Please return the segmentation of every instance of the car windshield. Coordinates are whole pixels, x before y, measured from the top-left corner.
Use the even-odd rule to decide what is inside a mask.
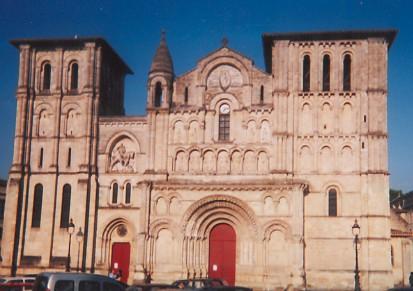
[[[33,291],[45,291],[47,290],[48,278],[49,277],[42,276],[38,276],[36,279],[34,284]]]

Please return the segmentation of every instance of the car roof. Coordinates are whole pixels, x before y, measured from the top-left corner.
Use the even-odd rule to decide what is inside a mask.
[[[38,276],[53,277],[51,276],[55,277],[76,278],[83,277],[81,278],[93,277],[97,278],[96,277],[107,280],[112,281],[117,281],[110,278],[106,276],[98,274],[86,273],[81,273],[61,272],[43,272],[38,275]]]

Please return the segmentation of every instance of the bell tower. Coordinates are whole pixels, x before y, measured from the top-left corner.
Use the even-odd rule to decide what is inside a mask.
[[[148,90],[147,109],[151,108],[155,109],[162,108],[169,108],[172,102],[172,97],[174,74],[173,64],[172,60],[166,41],[166,36],[164,31],[162,31],[160,43],[158,47],[154,56],[148,76]]]
[[[160,43],[154,56],[148,76],[148,89],[147,106],[148,118],[149,140],[149,171],[160,174],[166,173],[167,169],[167,159],[168,129],[169,129],[168,122],[169,109],[172,104],[174,73],[172,58],[168,49],[166,41],[165,32],[162,31]]]

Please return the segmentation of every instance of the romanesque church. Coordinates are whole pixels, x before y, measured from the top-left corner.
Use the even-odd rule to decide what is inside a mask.
[[[1,268],[1,274],[29,274],[47,270],[65,270],[71,245],[70,269],[107,274],[116,263],[123,272],[122,280],[129,283],[140,282],[149,277],[155,282],[169,283],[179,278],[206,277],[224,278],[228,283],[270,290],[280,287],[351,290],[354,286],[355,249],[352,227],[356,219],[360,227],[359,262],[361,286],[365,290],[383,290],[408,280],[405,275],[411,270],[400,263],[405,255],[401,245],[411,244],[403,231],[392,236],[389,200],[387,105],[387,69],[389,49],[396,35],[394,30],[344,31],[291,33],[264,33],[262,38],[265,69],[256,67],[253,61],[224,42],[181,75],[175,75],[172,55],[163,34],[148,72],[146,114],[142,116],[124,116],[124,78],[133,71],[103,38],[43,39],[19,39],[11,41],[20,54],[13,162],[9,172]]]

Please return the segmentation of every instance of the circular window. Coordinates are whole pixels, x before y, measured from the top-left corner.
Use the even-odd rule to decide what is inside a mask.
[[[230,112],[230,108],[228,104],[222,104],[220,107],[220,113],[224,114],[228,114]]]
[[[126,226],[122,224],[123,225],[118,226],[117,230],[117,234],[121,237],[123,237],[127,234],[127,230]]]

